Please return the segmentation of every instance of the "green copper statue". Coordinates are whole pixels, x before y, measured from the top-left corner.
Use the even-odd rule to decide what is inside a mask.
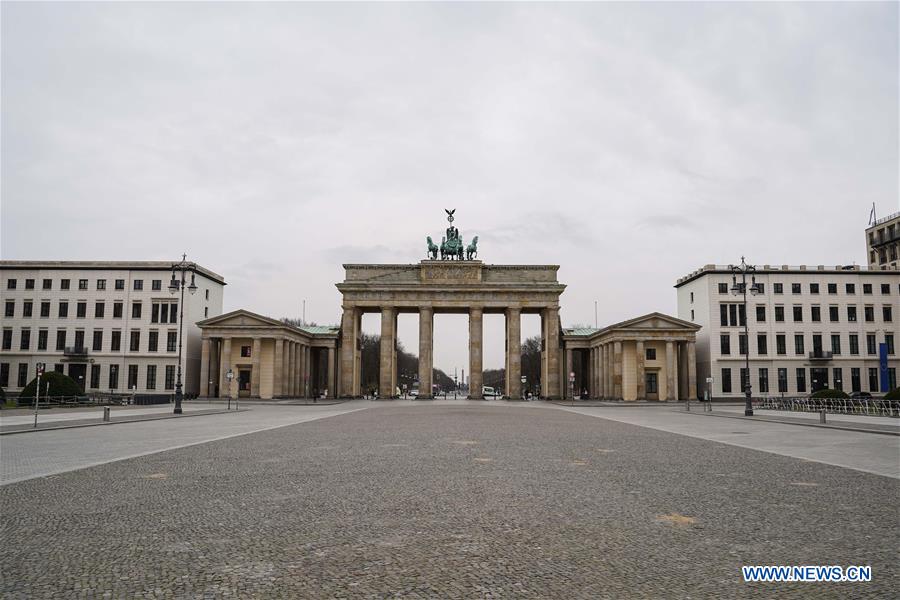
[[[476,235],[470,244],[466,246],[457,228],[453,225],[455,209],[445,209],[450,226],[446,230],[440,246],[435,244],[430,236],[427,236],[427,240],[428,256],[430,260],[437,260],[439,251],[441,260],[474,260],[477,256],[477,246],[478,238]]]

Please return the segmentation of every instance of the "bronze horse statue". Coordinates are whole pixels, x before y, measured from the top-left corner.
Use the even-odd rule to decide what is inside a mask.
[[[428,255],[431,260],[437,260],[438,256],[439,248],[432,240],[431,236],[427,236],[428,251]]]
[[[477,257],[477,250],[478,236],[474,236],[472,241],[466,248],[466,260],[472,260]]]

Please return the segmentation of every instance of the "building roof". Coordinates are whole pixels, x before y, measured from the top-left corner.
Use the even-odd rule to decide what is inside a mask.
[[[589,338],[613,331],[626,329],[633,330],[676,329],[695,331],[699,330],[701,326],[675,317],[658,312],[653,312],[600,328],[583,327],[563,329],[563,337],[576,337]]]
[[[203,320],[196,323],[200,328],[217,326],[262,327],[275,328],[297,332],[301,332],[309,336],[318,337],[332,337],[338,335],[340,326],[312,326],[296,327],[278,319],[258,314],[245,309],[238,309],[230,312]]]
[[[832,266],[818,265],[801,265],[797,266],[787,265],[774,266],[770,265],[756,266],[756,274],[771,274],[775,273],[790,274],[846,274],[850,273],[862,275],[875,275],[889,273],[895,273],[899,271],[896,267],[888,267],[880,268],[859,266],[860,265],[836,265]],[[708,264],[695,271],[677,280],[674,287],[678,287],[707,275],[714,274],[732,274],[731,265],[722,265]]]
[[[563,335],[576,336],[589,336],[601,330],[597,328],[585,327],[578,327],[576,328],[563,328]]]
[[[0,269],[36,269],[57,270],[76,269],[87,270],[137,270],[170,271],[175,262],[171,261],[42,261],[20,260],[0,260]],[[189,262],[188,265],[194,268],[197,272],[214,281],[226,286],[223,276],[194,262]]]
[[[302,331],[309,333],[313,335],[322,334],[331,334],[336,333],[340,331],[340,326],[332,325],[323,326],[313,325],[304,325],[304,326],[295,327]]]

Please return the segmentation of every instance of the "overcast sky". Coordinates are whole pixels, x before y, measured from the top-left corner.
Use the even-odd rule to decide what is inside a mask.
[[[438,239],[446,225],[444,208],[456,208],[456,224],[467,241],[476,234],[485,263],[559,263],[563,324],[593,324],[596,299],[601,326],[654,310],[676,313],[675,279],[706,263],[738,262],[742,254],[755,264],[866,264],[863,230],[873,201],[881,214],[898,211],[898,3],[543,4],[20,4],[2,3],[2,257],[9,259],[177,259],[182,253],[226,277],[225,310],[244,308],[271,316],[298,316],[305,297],[308,321],[338,322],[343,262],[416,262],[425,255],[425,235]],[[435,366],[467,368],[465,317],[436,317]],[[502,319],[486,319],[486,368],[502,365]],[[401,342],[417,349],[417,322],[401,318]],[[537,319],[525,320],[524,335],[538,333]],[[376,315],[365,318],[365,330],[378,331]]]

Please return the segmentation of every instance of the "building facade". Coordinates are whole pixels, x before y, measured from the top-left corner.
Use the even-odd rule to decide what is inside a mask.
[[[699,383],[714,398],[739,398],[743,396],[742,380],[745,376],[745,354],[749,351],[750,367],[749,377],[754,396],[805,395],[824,387],[880,393],[885,385],[890,389],[896,388],[898,360],[895,345],[900,331],[900,271],[895,267],[862,268],[858,266],[761,266],[755,273],[755,281],[763,287],[759,295],[748,295],[746,316],[743,311],[742,297],[731,294],[732,273],[728,266],[707,265],[677,280],[678,317],[701,326],[697,336],[697,375]],[[883,343],[887,351],[887,368],[882,372],[879,353]],[[745,318],[749,329],[749,340],[744,339]]]
[[[44,362],[47,369],[68,374],[87,392],[140,393],[174,393],[177,368],[179,296],[168,291],[172,263],[157,261],[118,262],[26,261],[0,261],[0,303],[4,311],[0,352],[0,386],[13,393],[20,391],[35,375],[37,362]],[[221,314],[225,282],[222,276],[194,263],[196,291],[193,295],[185,292],[182,362],[184,394],[195,395],[200,391],[201,342],[198,321]]]
[[[866,231],[867,256],[870,268],[877,269],[891,268],[895,269],[900,268],[900,211],[875,221]]]

